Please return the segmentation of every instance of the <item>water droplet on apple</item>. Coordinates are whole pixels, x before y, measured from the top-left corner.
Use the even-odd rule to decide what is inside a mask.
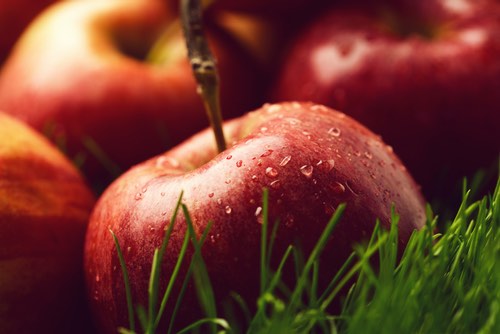
[[[371,160],[373,156],[371,152],[366,151],[365,153],[364,151],[364,155],[366,158]]]
[[[327,161],[329,166],[329,170],[327,171],[331,171],[334,167],[335,165],[335,160],[331,159],[330,159]]]
[[[142,200],[143,196],[143,194],[141,193],[137,193],[135,196],[135,200],[139,201],[137,200]]]
[[[333,127],[328,130],[328,134],[334,137],[339,137],[341,135],[341,131],[340,129],[336,127]]]
[[[225,209],[226,214],[231,214],[232,210],[233,209],[229,206],[226,206]]]
[[[230,179],[229,179],[225,180],[226,185],[227,184],[229,184],[233,181]]]
[[[147,192],[148,188],[147,187],[143,187],[142,189],[142,193],[143,193]]]
[[[279,173],[278,172],[277,170],[272,167],[267,167],[265,173],[268,177],[273,177],[271,178],[277,177]]]
[[[255,216],[259,216],[260,215],[262,211],[262,207],[258,206],[260,207],[257,207],[255,212],[254,214]]]
[[[167,215],[167,211],[163,211],[161,214],[162,216],[166,216]]]
[[[255,175],[252,175],[251,179],[254,181],[257,181],[258,179],[259,178]]]
[[[262,132],[267,132],[268,128],[266,127],[261,127],[260,130]]]
[[[262,153],[260,157],[266,157],[272,154],[273,152],[274,151],[270,149],[269,148],[266,152]]]
[[[258,166],[262,166],[262,159],[259,159],[257,163]]]
[[[309,165],[302,165],[304,166],[300,167],[300,172],[305,176],[308,178],[311,178],[313,173],[313,166]]]
[[[286,155],[288,156],[285,156],[282,160],[279,165],[282,167],[286,166],[290,161],[291,160],[291,156],[290,155]]]
[[[214,193],[212,192],[213,193],[209,193],[208,196],[209,198],[213,198],[214,197]]]
[[[219,198],[218,197],[217,202],[219,205],[222,205],[222,200],[223,199]]]
[[[242,160],[238,160],[236,163],[236,165],[238,168],[242,166],[243,165],[243,161]]]
[[[165,196],[165,192],[161,192],[160,194],[163,198]]]
[[[274,189],[279,189],[280,185],[280,181],[278,180],[274,180],[276,181],[272,181],[270,184],[270,187]]]
[[[270,113],[274,113],[280,111],[282,108],[282,106],[278,104],[271,104],[273,105],[268,105],[267,108],[267,112]]]
[[[330,187],[333,193],[339,195],[344,194],[346,189],[345,187],[342,183],[335,181]]]
[[[228,160],[232,159],[232,155],[229,155],[225,158]]]
[[[100,277],[98,273],[95,277],[95,280],[96,282],[100,282]]]
[[[322,105],[313,105],[311,108],[311,110],[316,111],[327,111],[328,109],[328,108]]]

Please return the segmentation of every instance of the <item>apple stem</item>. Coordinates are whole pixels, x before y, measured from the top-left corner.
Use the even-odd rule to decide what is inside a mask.
[[[188,51],[188,55],[193,72],[198,85],[198,92],[202,97],[209,120],[214,133],[219,153],[226,149],[226,142],[224,136],[222,125],[222,117],[219,96],[219,78],[216,64],[216,60],[211,51],[203,31],[202,14],[202,9],[201,0],[181,0],[181,17],[184,34]]]

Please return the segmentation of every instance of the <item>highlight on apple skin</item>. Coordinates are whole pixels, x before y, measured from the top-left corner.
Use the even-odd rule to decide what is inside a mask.
[[[77,170],[58,150],[41,135],[17,120],[0,112],[0,294],[0,333],[80,333],[89,323],[89,315],[85,299],[83,273],[83,243],[88,220],[95,201],[94,197]]]
[[[417,185],[389,146],[383,143],[379,137],[345,114],[311,103],[290,102],[265,106],[244,116],[225,123],[226,138],[229,148],[217,155],[212,130],[205,130],[169,151],[135,166],[115,181],[104,193],[97,204],[90,221],[85,246],[85,269],[89,298],[97,325],[103,333],[113,333],[118,326],[127,326],[127,311],[123,280],[117,253],[110,230],[117,236],[126,262],[135,303],[147,305],[147,287],[154,248],[160,246],[165,230],[181,193],[190,213],[196,233],[202,233],[210,221],[214,222],[202,251],[218,302],[225,300],[231,290],[238,292],[250,301],[257,299],[258,287],[263,188],[269,188],[269,223],[281,221],[273,249],[274,256],[279,257],[290,243],[300,244],[307,255],[339,204],[346,203],[347,207],[322,257],[321,275],[328,281],[351,252],[353,244],[368,239],[378,218],[384,228],[389,227],[392,205],[400,216],[399,229],[400,248],[404,246],[411,233],[425,224],[425,202]],[[173,269],[186,229],[185,217],[181,214],[176,223],[162,267],[162,289]],[[177,318],[180,323],[191,321],[199,315],[193,289],[189,289]]]

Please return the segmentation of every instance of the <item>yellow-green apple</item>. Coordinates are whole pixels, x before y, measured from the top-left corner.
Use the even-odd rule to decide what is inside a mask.
[[[4,61],[15,43],[23,31],[40,12],[56,0],[0,0],[0,64]]]
[[[197,233],[202,233],[209,222],[213,223],[202,251],[218,302],[224,300],[231,291],[236,291],[253,303],[258,292],[263,188],[269,188],[269,222],[281,221],[272,253],[279,258],[288,244],[300,244],[306,255],[316,242],[327,222],[341,203],[347,204],[344,214],[325,250],[321,263],[322,278],[330,279],[352,250],[353,244],[369,238],[378,217],[384,229],[390,226],[392,204],[400,216],[399,229],[400,246],[404,246],[413,230],[420,228],[425,222],[424,200],[417,185],[391,149],[380,138],[348,116],[323,106],[310,103],[291,102],[265,106],[253,112],[225,123],[226,140],[229,148],[217,155],[211,129],[201,132],[169,151],[137,165],[121,176],[107,188],[98,202],[90,220],[85,246],[85,269],[89,298],[98,327],[104,333],[114,333],[117,327],[128,325],[125,292],[118,256],[110,230],[117,236],[128,269],[133,300],[137,303],[147,305],[146,293],[154,248],[160,246],[167,225],[181,193]],[[185,217],[179,214],[162,266],[162,288],[170,276],[186,231]],[[181,321],[198,316],[190,288],[178,317]]]
[[[78,333],[88,323],[82,267],[83,263],[83,243],[89,216],[94,204],[94,197],[77,170],[58,149],[46,140],[43,136],[19,121],[0,112],[0,329],[0,333]]]
[[[196,92],[196,87],[187,58],[180,25],[162,0],[88,0],[62,2],[50,7],[28,28],[6,63],[0,75],[0,107],[38,129],[51,132],[53,137],[63,138],[71,156],[81,153],[87,156],[82,169],[92,178],[104,175],[104,164],[110,170],[123,170],[136,163],[161,152],[206,126],[206,119],[202,102]],[[259,98],[258,72],[249,57],[229,35],[207,23],[207,32],[212,47],[221,63],[220,70],[223,86],[221,101],[227,117],[237,116],[258,102]]]
[[[440,0],[406,1],[399,0],[362,7],[333,8],[315,21],[298,36],[282,61],[282,66],[271,95],[273,101],[296,99],[313,100],[341,110],[361,121],[391,144],[429,196],[441,193],[463,177],[496,162],[500,153],[500,95],[495,87],[500,87],[500,2],[493,0]]]

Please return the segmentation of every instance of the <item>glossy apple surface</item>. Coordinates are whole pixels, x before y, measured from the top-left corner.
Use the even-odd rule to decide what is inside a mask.
[[[0,107],[45,133],[56,141],[62,142],[71,156],[84,155],[83,169],[92,181],[110,171],[115,175],[131,165],[161,152],[207,126],[206,116],[188,62],[180,28],[161,0],[136,1],[132,0],[65,1],[52,7],[31,25],[6,63],[0,76]],[[260,96],[256,78],[258,71],[253,67],[253,63],[231,38],[220,30],[207,28],[211,45],[219,60],[223,93],[221,99],[226,118],[241,114],[256,104]],[[153,60],[145,60],[147,53],[165,31],[164,39],[151,55]]]
[[[322,272],[328,281],[351,252],[351,245],[370,237],[376,218],[380,218],[383,227],[389,227],[392,203],[401,217],[399,225],[401,246],[405,244],[413,230],[422,227],[425,221],[424,202],[418,187],[390,148],[369,130],[344,114],[319,105],[296,103],[269,105],[225,124],[226,138],[231,147],[217,155],[212,132],[206,129],[173,149],[136,166],[123,175],[108,188],[100,199],[90,221],[85,248],[85,268],[89,297],[98,326],[104,333],[112,333],[119,326],[128,326],[123,280],[116,250],[109,228],[115,233],[123,250],[130,278],[133,297],[136,303],[146,305],[146,295],[153,251],[161,244],[165,228],[181,192],[190,213],[197,233],[202,233],[210,220],[214,222],[202,251],[218,301],[224,300],[232,289],[241,294],[253,305],[259,285],[259,262],[263,188],[269,188],[269,222],[281,221],[273,251],[273,255],[280,258],[288,244],[298,242],[306,253],[310,251],[339,204],[346,203],[347,208],[324,253]],[[162,271],[163,287],[171,272],[186,230],[185,220],[182,213],[178,218],[165,258]],[[191,287],[179,315],[180,321],[199,316]]]
[[[382,136],[385,142],[391,144],[427,194],[445,193],[464,176],[469,176],[479,169],[496,163],[500,152],[500,96],[496,87],[500,87],[500,2],[487,0],[463,0],[457,1],[428,0],[424,1],[392,1],[394,5],[338,9],[332,9],[300,34],[286,55],[272,95],[274,101],[293,99],[311,100],[343,111],[357,119]]]
[[[0,329],[0,333],[77,333],[88,321],[84,296],[84,282],[82,278],[83,247],[84,237],[89,216],[94,204],[93,196],[76,169],[56,148],[40,135],[20,122],[0,112]]]
[[[38,14],[56,0],[0,0],[0,65],[5,60],[15,43],[23,31]]]

